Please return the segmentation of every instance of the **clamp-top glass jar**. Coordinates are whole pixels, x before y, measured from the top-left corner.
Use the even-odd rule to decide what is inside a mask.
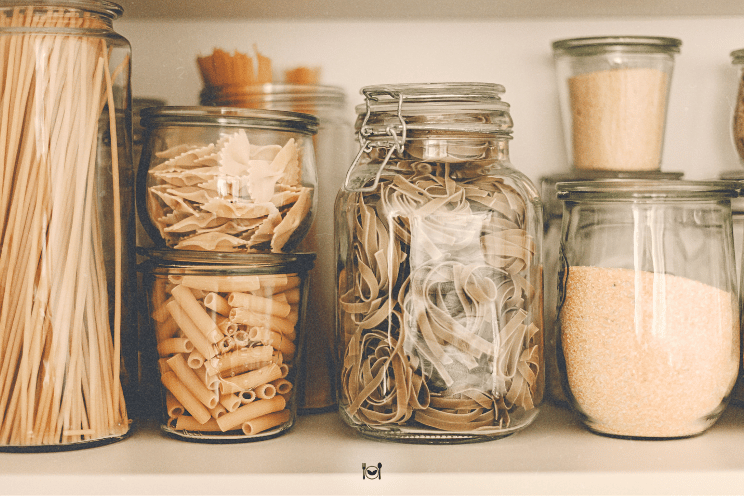
[[[512,127],[509,105],[500,98],[505,88],[497,84],[447,83],[363,87],[366,104],[359,106],[356,127],[361,146],[336,201],[338,289],[339,409],[345,421],[366,437],[418,443],[450,443],[482,441],[506,436],[532,423],[543,395],[542,292],[541,252],[542,210],[538,192],[528,178],[510,166],[508,148]]]
[[[0,189],[0,284],[3,288],[0,305],[0,450],[43,451],[94,446],[120,440],[130,431],[127,402],[136,371],[133,309],[134,284],[133,175],[131,160],[131,106],[130,73],[131,48],[128,41],[113,31],[113,22],[124,12],[119,5],[105,1],[81,0],[13,1],[0,5],[0,38],[4,88],[0,116],[0,132],[3,136],[1,164],[4,171]]]

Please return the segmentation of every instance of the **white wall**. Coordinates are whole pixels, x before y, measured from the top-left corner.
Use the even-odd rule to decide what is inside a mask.
[[[115,24],[116,30],[129,39],[133,47],[133,88],[135,96],[157,96],[175,105],[196,105],[201,84],[195,56],[210,54],[215,47],[252,53],[253,44],[274,61],[276,70],[299,65],[322,66],[323,82],[344,87],[352,104],[360,103],[359,89],[365,85],[383,83],[452,81],[483,81],[504,84],[515,123],[512,162],[534,180],[551,173],[567,170],[552,61],[551,42],[556,39],[582,36],[631,34],[679,37],[683,42],[673,77],[662,170],[684,172],[687,179],[715,178],[723,170],[740,168],[731,140],[730,123],[738,76],[730,62],[729,52],[744,47],[744,17],[728,17],[616,19],[421,22],[311,21],[243,21],[203,22],[126,20],[126,16]]]

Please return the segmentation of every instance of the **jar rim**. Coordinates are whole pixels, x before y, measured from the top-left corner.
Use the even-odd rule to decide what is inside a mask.
[[[108,17],[113,20],[121,17],[124,11],[123,7],[117,3],[106,0],[49,0],[25,1],[3,0],[1,7],[5,9],[19,7],[49,7],[72,8],[95,12]]]
[[[621,171],[599,170],[588,170],[575,169],[575,170],[548,175],[541,178],[541,182],[548,183],[574,182],[585,181],[593,181],[607,179],[625,179],[648,180],[678,180],[682,178],[684,174],[683,172],[653,170],[645,171]]]
[[[313,267],[316,257],[316,253],[249,253],[182,250],[136,247],[137,254],[146,258],[146,263],[171,267],[190,267],[208,270],[224,270],[228,268],[237,268],[248,271],[254,271],[262,273],[289,272],[300,272],[309,270]]]
[[[441,82],[439,83],[413,83],[370,85],[361,88],[360,92],[365,98],[365,103],[356,107],[357,113],[366,113],[368,102],[372,111],[383,112],[397,109],[400,100],[404,112],[411,110],[419,110],[425,105],[459,109],[502,110],[508,111],[510,105],[501,99],[501,95],[505,92],[505,88],[502,84],[477,82]]]
[[[592,181],[560,182],[556,184],[557,195],[560,200],[628,201],[641,200],[706,200],[730,198],[738,197],[742,188],[742,183],[736,181],[714,180],[704,180],[700,181],[682,180],[601,179]]]
[[[251,109],[231,107],[181,106],[158,106],[141,109],[140,113],[142,126],[148,127],[154,124],[164,124],[190,126],[206,126],[252,128],[288,131],[293,131],[309,135],[317,134],[319,125],[319,119],[313,115],[296,112],[264,109]]]
[[[630,36],[602,36],[573,38],[557,40],[552,43],[553,52],[557,55],[562,54],[579,55],[577,56],[595,55],[615,51],[622,51],[638,53],[659,53],[674,54],[679,53],[682,42],[679,38],[629,35]]]

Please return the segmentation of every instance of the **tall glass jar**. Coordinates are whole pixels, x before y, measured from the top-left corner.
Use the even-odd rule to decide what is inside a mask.
[[[4,138],[0,160],[5,173],[0,181],[0,276],[4,290],[0,296],[0,450],[41,451],[95,446],[122,439],[130,431],[127,403],[136,374],[136,345],[132,331],[137,322],[132,314],[134,238],[133,170],[131,160],[131,136],[130,43],[113,30],[113,23],[123,12],[119,5],[105,1],[64,1],[6,2],[0,9],[0,36],[4,86],[0,130]]]
[[[361,434],[372,438],[415,443],[450,443],[482,441],[507,436],[529,425],[536,417],[543,393],[542,286],[541,247],[542,209],[537,190],[525,175],[512,167],[507,150],[513,126],[508,104],[500,99],[505,88],[496,84],[468,83],[376,85],[361,89],[367,103],[358,107],[357,130],[361,146],[336,201],[336,244],[338,289],[339,409],[344,420]]]
[[[335,369],[333,357],[334,343],[334,260],[333,251],[326,248],[333,238],[334,220],[334,203],[336,192],[341,188],[354,141],[352,126],[347,117],[346,95],[341,87],[326,85],[276,84],[278,83],[236,86],[205,87],[200,96],[202,104],[301,112],[316,116],[319,120],[318,132],[314,139],[319,190],[317,212],[314,223],[298,250],[317,253],[317,261],[310,275],[309,307],[314,309],[307,317],[309,332],[305,333],[306,365],[305,386],[301,391],[300,413],[314,413],[336,408],[337,402],[333,378]]]
[[[739,367],[739,314],[730,200],[738,194],[738,183],[719,181],[673,181],[607,180],[557,184],[557,191],[564,204],[561,249],[558,361],[567,397],[587,427],[594,432],[613,436],[637,438],[676,438],[701,434],[718,419],[728,400]]]
[[[675,55],[680,51],[681,41],[675,38],[640,36],[600,36],[559,40],[552,44],[555,62],[568,161],[577,169],[641,171],[660,169],[669,94]]]

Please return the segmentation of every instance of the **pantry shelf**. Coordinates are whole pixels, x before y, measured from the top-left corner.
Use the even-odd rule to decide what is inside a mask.
[[[300,417],[292,431],[275,439],[254,443],[221,445],[190,443],[162,436],[154,423],[138,424],[129,439],[107,446],[71,452],[36,454],[0,453],[0,492],[19,493],[93,494],[136,493],[206,494],[216,492],[233,493],[378,494],[396,492],[411,494],[449,494],[493,492],[516,494],[645,493],[712,493],[744,487],[744,452],[738,448],[744,443],[744,410],[730,405],[718,423],[700,437],[661,441],[624,440],[595,435],[583,429],[570,412],[547,404],[533,425],[509,438],[483,443],[447,446],[392,444],[360,438],[333,413]],[[362,466],[381,464],[380,480],[362,479]]]
[[[255,0],[251,1],[213,0],[209,2],[209,8],[204,9],[204,2],[197,0],[182,0],[174,10],[172,2],[165,0],[122,0],[128,18],[211,19],[259,19],[263,18],[280,19],[395,19],[400,20],[447,19],[578,18],[614,16],[639,17],[666,16],[723,16],[744,14],[744,4],[735,0],[714,0],[706,3],[693,0],[662,1],[630,0],[619,2],[611,0],[569,0],[561,2],[546,0],[523,1],[505,0],[470,0],[466,2],[454,0],[432,0],[422,1],[379,0],[372,2],[353,0],[342,2],[334,0]]]

